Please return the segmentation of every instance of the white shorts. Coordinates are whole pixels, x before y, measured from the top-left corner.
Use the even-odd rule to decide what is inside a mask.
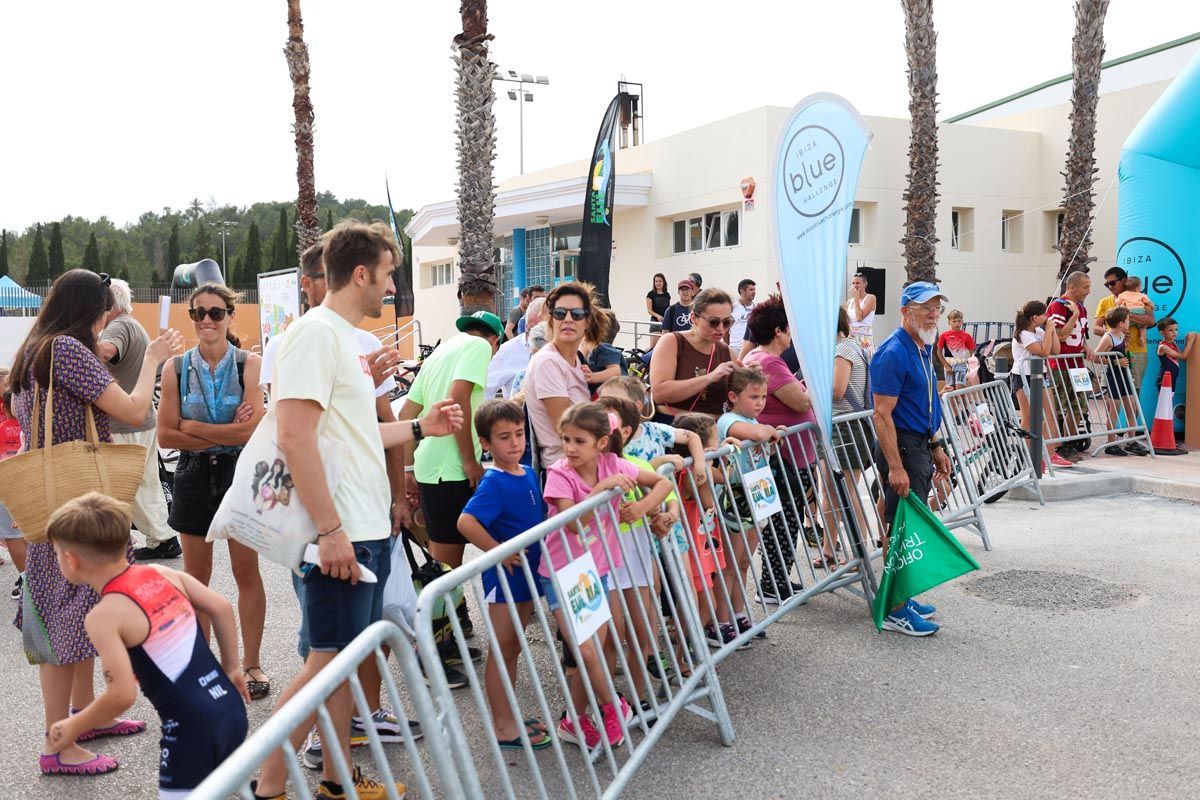
[[[623,566],[613,568],[609,573],[616,589],[623,589],[652,586],[655,560],[651,544],[651,536],[642,523],[629,525],[629,531],[620,533],[620,543],[623,548]]]

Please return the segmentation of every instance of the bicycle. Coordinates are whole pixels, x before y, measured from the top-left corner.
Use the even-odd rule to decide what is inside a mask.
[[[411,389],[412,384],[420,370],[424,360],[428,358],[441,342],[440,338],[434,345],[418,344],[418,358],[406,366],[395,375],[396,387],[392,390],[389,400],[394,401],[406,395]]]

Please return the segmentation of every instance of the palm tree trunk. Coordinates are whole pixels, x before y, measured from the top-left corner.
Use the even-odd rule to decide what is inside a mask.
[[[493,79],[495,68],[489,59],[487,42],[494,37],[487,32],[487,0],[462,0],[460,7],[463,29],[454,39],[457,86],[456,95],[459,181],[457,207],[460,226],[459,249],[460,280],[459,297],[464,313],[480,310],[496,311],[498,286],[495,274],[493,224],[495,197],[493,181],[493,164],[495,153],[495,121],[492,110],[494,102]]]
[[[938,161],[936,35],[933,25],[932,0],[901,0],[905,19],[905,45],[908,63],[911,127],[910,135],[908,184],[904,194],[906,218],[905,233],[900,242],[903,246],[908,281],[936,281],[936,217],[938,198],[937,179]]]
[[[310,64],[308,50],[303,38],[303,25],[300,8],[300,0],[287,0],[289,36],[284,52],[293,86],[294,136],[297,159],[297,172],[298,190],[296,228],[298,248],[298,255],[319,239],[321,232],[319,224],[313,161],[314,140],[313,136],[314,114],[310,93]]]
[[[1104,48],[1103,27],[1109,0],[1077,0],[1075,8],[1076,27],[1072,45],[1073,77],[1072,90],[1071,130],[1064,174],[1065,179],[1064,218],[1061,238],[1057,246],[1061,257],[1057,279],[1060,284],[1070,272],[1087,269],[1087,265],[1096,259],[1089,255],[1094,207],[1093,189],[1098,171],[1094,154],[1095,146],[1096,116]]]

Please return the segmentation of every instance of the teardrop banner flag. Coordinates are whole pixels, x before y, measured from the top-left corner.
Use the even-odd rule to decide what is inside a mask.
[[[777,141],[772,174],[772,221],[781,288],[789,322],[790,332],[822,433],[828,444],[832,425],[833,370],[838,310],[844,291],[849,230],[860,166],[872,134],[865,120],[847,100],[831,93],[816,93],[805,98],[792,109]]]
[[[404,262],[396,272],[394,279],[396,286],[396,293],[394,297],[396,317],[411,317],[414,312],[414,298],[412,276],[412,265],[410,259],[406,258]],[[398,247],[404,250],[404,239],[398,225],[390,196],[390,188],[385,175],[385,187],[387,198],[389,221]]]
[[[609,278],[612,249],[612,222],[615,186],[615,134],[620,104],[624,93],[618,93],[612,100],[602,120],[585,180],[585,195],[580,244],[580,253],[577,279],[594,285],[602,307],[609,307]]]
[[[886,614],[906,601],[938,585],[980,568],[979,564],[948,530],[932,511],[910,491],[899,503],[892,528],[886,565],[874,600],[873,617],[877,629],[881,629]]]

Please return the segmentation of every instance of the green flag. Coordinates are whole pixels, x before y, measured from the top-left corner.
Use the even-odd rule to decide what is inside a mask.
[[[877,629],[881,629],[883,621],[889,610],[930,589],[981,567],[946,528],[930,509],[909,492],[899,503],[892,526],[887,561],[874,604],[874,621]]]

